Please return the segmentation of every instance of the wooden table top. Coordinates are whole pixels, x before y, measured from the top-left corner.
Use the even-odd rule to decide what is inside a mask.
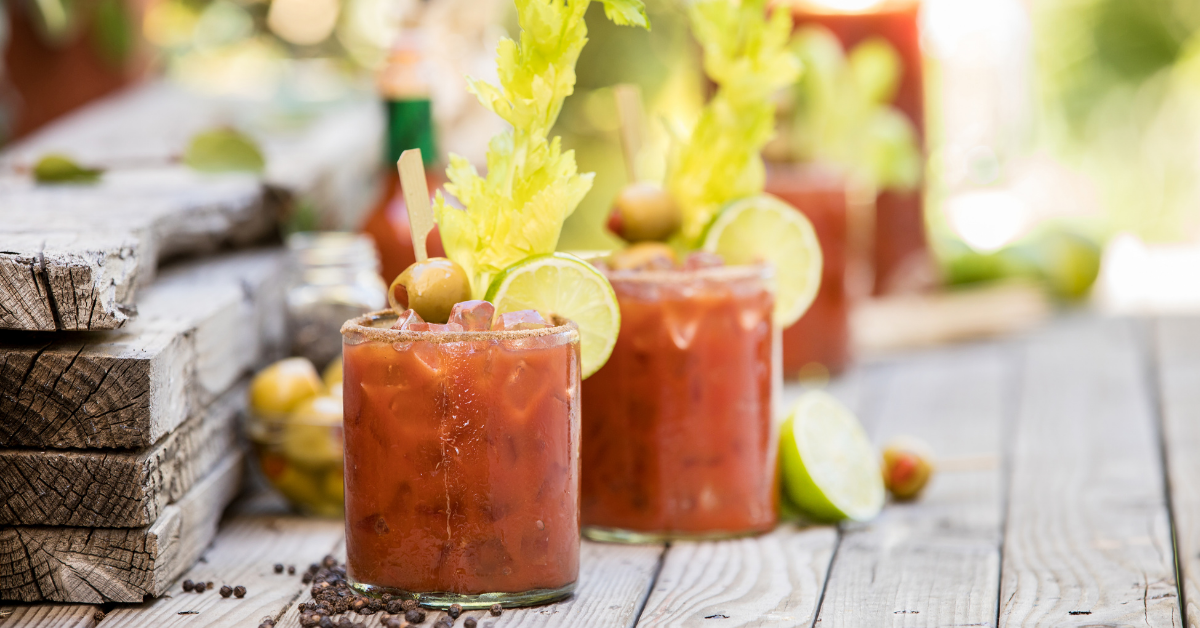
[[[937,451],[941,468],[919,502],[888,505],[875,521],[836,526],[783,523],[774,532],[754,539],[631,546],[584,543],[578,593],[566,602],[536,608],[506,610],[500,618],[473,611],[482,626],[608,627],[855,626],[1200,626],[1200,354],[1200,318],[1106,319],[1074,315],[1026,337],[912,353],[862,364],[827,387],[856,411],[876,444],[902,433],[925,438]],[[0,626],[94,626],[98,609],[106,612],[100,626],[257,626],[263,617],[277,618],[279,627],[298,627],[298,604],[311,599],[298,574],[327,554],[344,555],[342,523],[255,512],[244,508],[230,515],[203,559],[181,578],[248,587],[245,600],[183,593],[176,584],[171,595],[139,605],[0,605]],[[297,575],[276,575],[271,567],[278,562],[297,565]],[[369,627],[380,626],[381,615],[350,616]],[[424,625],[432,626],[439,613],[431,613]]]

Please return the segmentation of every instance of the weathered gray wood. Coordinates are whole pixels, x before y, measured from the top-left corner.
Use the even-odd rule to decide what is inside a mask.
[[[285,609],[295,605],[296,598],[310,587],[301,582],[301,575],[310,563],[318,562],[326,555],[336,551],[343,537],[344,525],[340,520],[310,519],[291,516],[238,516],[226,521],[201,561],[179,576],[162,597],[141,605],[116,608],[105,620],[123,628],[157,628],[170,625],[190,625],[214,628],[255,627],[266,615],[277,619]],[[199,594],[183,592],[179,582],[183,579],[213,582],[218,588],[223,585],[246,587],[247,593],[244,599],[222,598],[215,590]],[[298,569],[296,575],[275,574],[272,567],[275,563],[294,564]],[[186,611],[198,611],[193,615],[178,615]]]
[[[234,384],[245,372],[281,352],[283,344],[283,298],[284,254],[278,249],[262,249],[186,263],[168,269],[140,298],[141,318],[122,330],[71,334],[34,334],[0,331],[0,447],[107,448],[139,448],[151,445]]]
[[[1162,471],[1145,354],[1131,321],[1075,319],[1061,324],[1032,340],[1024,353],[1012,452],[1001,588],[1000,626],[1056,626],[1113,625],[1172,626],[1181,625]]]
[[[1157,321],[1155,337],[1164,444],[1168,472],[1177,556],[1182,585],[1185,615],[1189,626],[1200,626],[1200,453],[1200,338],[1200,318],[1164,318]]]
[[[672,544],[638,626],[643,627],[708,626],[806,626],[812,623],[837,537],[836,530],[831,526],[798,527],[785,523],[775,531],[760,537],[714,542],[681,542]]]
[[[47,604],[29,605],[0,605],[0,627],[73,628],[92,628],[98,624],[96,613],[101,609],[92,605],[51,605]]]
[[[176,503],[166,507],[160,517],[150,526],[132,529],[107,529],[60,527],[0,527],[0,598],[30,602],[46,601],[97,603],[109,601],[122,602],[141,602],[146,595],[156,596],[165,593],[173,581],[193,564],[215,536],[221,512],[237,492],[242,476],[242,454],[235,451],[226,456],[209,475],[197,483]]]
[[[237,447],[238,425],[236,419],[246,404],[246,386],[236,386],[150,448],[139,451],[63,450],[0,450],[0,525],[44,525],[98,527],[140,527],[154,522],[166,505],[181,498],[197,480],[206,475],[226,453]]]
[[[602,544],[583,541],[581,548],[581,573],[575,595],[564,602],[540,607],[504,610],[500,617],[492,617],[485,611],[465,611],[454,624],[459,627],[467,616],[476,617],[481,627],[492,623],[494,628],[523,627],[582,626],[601,628],[624,628],[632,626],[653,579],[663,550],[661,545],[630,546]],[[278,628],[299,628],[298,604],[313,600],[307,587],[279,616]],[[361,616],[352,613],[348,616],[354,621],[361,621],[369,628],[380,627],[384,614]],[[433,625],[444,613],[428,611],[425,625]],[[340,560],[344,560],[344,546],[334,553]]]
[[[940,458],[949,458],[917,501],[909,503],[889,503],[878,518],[865,524],[845,524],[821,608],[819,626],[995,626],[998,594],[1002,516],[1001,429],[1014,370],[1012,354],[993,347],[971,347],[908,358],[877,371],[870,381],[873,397],[869,430],[878,447],[897,435],[910,434],[928,442]]]
[[[213,251],[225,246],[241,246],[273,236],[279,212],[301,197],[317,209],[319,227],[348,229],[357,227],[374,194],[382,134],[381,111],[375,102],[353,102],[316,111],[300,124],[278,124],[269,105],[231,102],[192,93],[166,83],[147,83],[85,108],[0,153],[0,328],[35,331],[114,329],[126,324],[134,310],[135,291],[154,277],[156,266],[164,260]],[[263,178],[242,174],[204,175],[179,164],[180,154],[194,133],[236,122],[258,138],[269,162]],[[112,168],[98,184],[82,186],[36,186],[26,172],[42,155],[61,151],[86,164]]]

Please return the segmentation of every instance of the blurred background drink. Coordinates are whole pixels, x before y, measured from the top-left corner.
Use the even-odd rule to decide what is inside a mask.
[[[774,299],[770,286],[770,269],[764,266],[725,266],[701,269],[607,271],[621,306],[622,327],[608,364],[584,382],[582,520],[588,538],[633,542],[674,538],[717,538],[768,531],[777,519],[776,450],[772,424],[772,399],[776,370],[771,357],[778,353],[779,335],[771,320]]]
[[[509,331],[450,332],[389,329],[398,318],[391,312],[354,319],[343,326],[346,483],[346,540],[348,575],[360,588],[419,599],[422,604],[445,607],[456,602],[467,608],[532,604],[560,599],[572,593],[579,571],[579,333],[573,325]]]

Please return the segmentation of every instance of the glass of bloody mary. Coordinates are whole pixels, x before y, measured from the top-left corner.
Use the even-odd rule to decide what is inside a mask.
[[[572,593],[579,571],[580,357],[578,328],[563,321],[538,328],[467,331],[451,323],[431,332],[390,328],[398,316],[390,310],[350,320],[343,327],[346,494],[346,540],[348,576],[359,590],[419,600],[422,605],[443,608],[455,602],[466,608],[536,604],[560,599]]]
[[[772,400],[778,385],[779,330],[773,324],[772,270],[764,264],[687,269],[605,271],[618,297],[623,324],[608,363],[584,383],[582,509],[584,535],[597,541],[644,542],[676,538],[713,539],[770,531],[777,519],[776,442],[772,422]]]

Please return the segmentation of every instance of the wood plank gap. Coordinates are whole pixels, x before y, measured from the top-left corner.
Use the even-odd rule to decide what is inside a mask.
[[[1154,358],[1156,365],[1162,432],[1163,453],[1170,498],[1180,612],[1187,626],[1194,628],[1200,627],[1200,460],[1195,453],[1200,450],[1200,317],[1173,317],[1160,317],[1154,324]]]

